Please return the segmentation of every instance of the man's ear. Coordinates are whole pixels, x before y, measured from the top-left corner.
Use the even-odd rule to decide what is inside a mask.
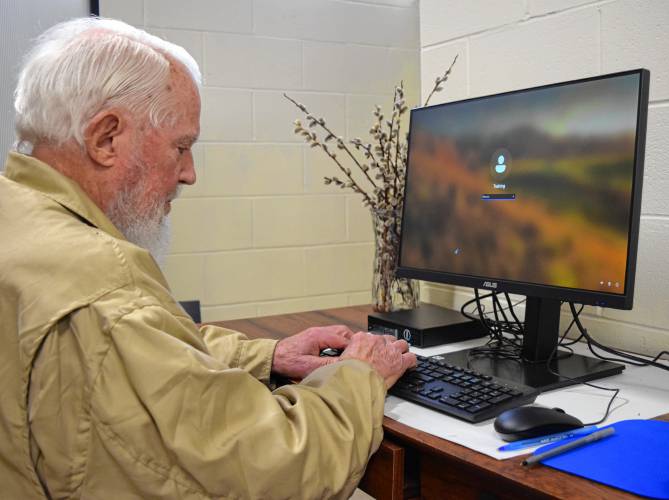
[[[118,149],[122,141],[120,140],[127,131],[127,122],[121,112],[115,109],[108,109],[100,112],[93,117],[89,122],[84,135],[84,143],[86,150],[93,161],[101,166],[112,167],[118,159],[119,155]]]

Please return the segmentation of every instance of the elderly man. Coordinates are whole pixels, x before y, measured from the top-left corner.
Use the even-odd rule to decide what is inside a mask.
[[[166,216],[181,184],[195,183],[191,147],[199,135],[199,71],[194,60],[182,49],[117,21],[82,19],[61,24],[44,33],[26,59],[16,90],[18,152],[10,154],[0,186],[0,486],[3,498],[318,498],[350,496],[370,457],[380,443],[385,392],[416,361],[404,342],[337,327],[312,328],[281,341],[247,340],[241,334],[211,326],[198,329],[174,300],[155,260],[166,247]],[[271,391],[268,387],[271,373],[303,381]],[[319,351],[326,347],[345,349],[339,358],[320,358]]]

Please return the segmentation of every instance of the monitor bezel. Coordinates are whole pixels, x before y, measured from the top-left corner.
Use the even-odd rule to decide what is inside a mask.
[[[434,270],[415,268],[402,265],[402,253],[403,237],[400,238],[397,273],[398,277],[424,280],[445,284],[449,284],[536,297],[553,299],[619,309],[632,309],[634,293],[638,241],[640,220],[649,92],[650,72],[646,69],[637,69],[554,83],[434,105],[411,110],[406,170],[405,175],[405,194],[409,188],[410,151],[413,115],[428,109],[432,109],[519,93],[635,74],[639,74],[639,89],[632,189],[631,211],[624,292],[619,294],[503,279],[491,276],[473,276]],[[404,226],[405,206],[403,202],[402,213],[402,227]]]

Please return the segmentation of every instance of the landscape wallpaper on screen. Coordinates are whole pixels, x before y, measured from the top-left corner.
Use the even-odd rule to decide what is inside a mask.
[[[412,112],[409,162],[402,236],[401,266],[412,268],[622,294],[624,289],[632,190],[639,83],[639,74],[632,74],[419,109]]]

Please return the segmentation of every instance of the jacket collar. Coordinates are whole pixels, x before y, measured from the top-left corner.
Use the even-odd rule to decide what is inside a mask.
[[[102,211],[87,195],[76,182],[62,174],[47,164],[33,157],[10,151],[6,164],[5,177],[18,183],[38,191],[86,221],[91,225],[98,228],[116,238],[125,240],[125,238]]]

